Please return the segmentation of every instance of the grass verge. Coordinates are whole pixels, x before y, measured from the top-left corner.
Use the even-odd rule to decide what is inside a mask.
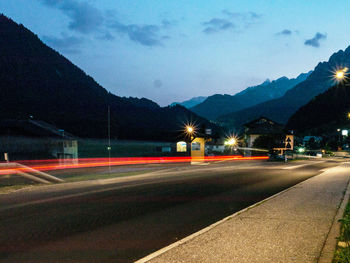
[[[350,263],[350,204],[349,201],[345,209],[343,217],[340,221],[341,223],[340,233],[340,237],[338,238],[338,242],[336,250],[334,256],[333,263]]]

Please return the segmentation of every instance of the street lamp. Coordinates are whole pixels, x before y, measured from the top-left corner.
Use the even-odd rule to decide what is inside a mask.
[[[225,142],[225,145],[232,146],[236,145],[237,143],[237,139],[233,137],[228,138]]]
[[[227,138],[225,142],[224,141],[225,146],[229,147],[230,151],[231,154],[234,147],[237,143],[238,142],[236,137],[232,136],[231,136]]]
[[[342,80],[344,77],[344,71],[340,70],[342,71],[337,71],[335,76],[338,80]]]
[[[346,74],[348,70],[348,68],[346,67],[343,68],[338,70],[337,69],[334,73],[334,77],[336,80],[336,81],[340,82],[344,80],[346,76]]]
[[[191,124],[187,124],[185,127],[185,132],[190,139],[192,141],[194,138],[194,136],[196,132],[196,128],[195,126]]]
[[[194,132],[194,128],[192,126],[188,125],[186,127],[186,131],[188,134],[192,134]]]
[[[305,152],[305,148],[304,147],[300,147],[298,150],[299,153],[304,153]]]

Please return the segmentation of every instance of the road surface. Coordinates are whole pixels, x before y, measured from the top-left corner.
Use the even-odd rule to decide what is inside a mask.
[[[142,175],[122,178],[44,186],[0,196],[0,262],[132,262],[207,226],[237,211],[322,172],[322,170],[339,165],[339,161],[333,160],[275,163],[263,161],[238,161],[214,163],[207,165],[190,166],[186,165],[172,165],[167,169],[163,169]]]

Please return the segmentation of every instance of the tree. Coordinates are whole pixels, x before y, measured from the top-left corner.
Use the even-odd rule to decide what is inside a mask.
[[[270,149],[282,147],[282,145],[284,141],[284,136],[282,135],[260,135],[253,143],[253,147],[260,148]]]

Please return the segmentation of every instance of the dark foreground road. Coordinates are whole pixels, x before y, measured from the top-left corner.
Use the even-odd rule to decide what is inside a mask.
[[[112,180],[93,183],[79,183],[36,188],[30,191],[20,191],[12,194],[0,196],[0,262],[131,262],[180,239],[221,219],[239,210],[320,173],[322,169],[338,165],[337,161],[328,160],[323,162],[315,162],[309,161],[289,163],[249,162],[228,162],[212,164],[206,166],[182,167],[159,171],[148,176],[136,177],[122,181]],[[288,166],[295,169],[284,169]]]

